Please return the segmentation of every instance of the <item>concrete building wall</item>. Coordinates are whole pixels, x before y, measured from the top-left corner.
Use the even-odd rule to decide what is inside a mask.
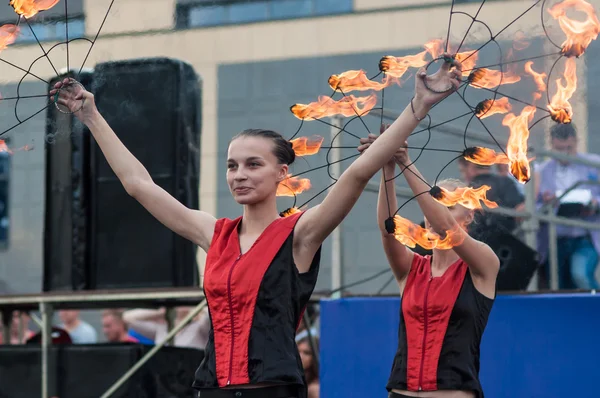
[[[253,126],[271,126],[290,136],[300,123],[287,110],[292,103],[313,101],[319,95],[331,93],[327,83],[327,76],[350,69],[365,68],[371,76],[377,73],[377,63],[382,55],[403,55],[421,51],[424,42],[447,35],[450,1],[429,2],[421,9],[414,2],[355,0],[355,14],[182,30],[175,30],[175,0],[117,0],[103,21],[111,0],[85,0],[84,4],[87,38],[93,40],[99,27],[104,24],[100,35],[85,63],[89,67],[105,61],[158,56],[168,56],[191,63],[203,80],[203,121],[200,201],[202,209],[218,216],[234,217],[240,214],[240,208],[234,205],[224,183],[224,156],[229,138],[241,129]],[[27,292],[38,291],[41,286],[41,252],[44,184],[43,113],[7,135],[17,147],[33,139],[39,143],[36,150],[15,155],[11,183],[11,234],[9,247],[0,253],[0,278],[7,278],[16,291]],[[374,221],[376,193],[365,193],[342,228],[347,281],[359,279],[386,267]],[[591,127],[595,125],[597,97],[594,91],[594,61],[600,57],[594,42],[583,60],[579,60],[579,87],[574,99],[576,121],[586,143],[588,114]],[[495,1],[486,3],[478,17],[497,33],[531,4],[520,1]],[[504,47],[520,28],[529,37],[541,36],[540,10],[527,13],[498,38]],[[37,44],[11,46],[0,54],[1,58],[25,69],[42,53]],[[385,107],[399,112],[408,102],[413,82],[409,80],[402,88],[394,87],[386,91]],[[452,157],[424,153],[419,165],[430,180]],[[431,147],[460,147],[460,124],[456,124],[455,129],[445,133],[433,131]],[[3,63],[0,67],[0,91],[4,93],[24,76],[22,71]],[[90,46],[89,42],[79,40],[69,44],[70,66],[81,67]],[[475,24],[466,47],[473,48],[490,38],[482,24]],[[462,102],[453,103],[431,114],[439,121],[466,110]],[[471,21],[463,16],[454,15],[451,42],[456,43]],[[50,57],[60,72],[66,68],[66,46],[62,45],[51,50]],[[48,80],[54,73],[49,63],[42,58],[32,66],[31,72]],[[329,241],[323,253],[323,269],[319,289],[329,287]],[[324,163],[324,153],[313,157],[299,160],[293,171]],[[328,127],[316,121],[304,125],[304,133],[328,134]],[[25,80],[29,91],[36,94],[44,93],[45,85],[29,75]],[[534,40],[526,56],[543,54],[553,51],[547,45]],[[383,282],[379,279],[351,291],[376,291]],[[480,3],[458,4],[455,9],[475,14]],[[326,184],[327,173],[322,170],[311,177],[319,188]],[[363,137],[367,130],[356,120],[347,128]],[[421,216],[413,203],[404,208],[411,219],[418,220]],[[526,85],[506,86],[506,93],[530,92]],[[591,133],[589,149],[600,150],[600,141]],[[492,44],[481,54],[491,61],[496,53]],[[10,115],[13,109],[4,102],[0,106],[1,116]],[[343,145],[355,145],[357,140],[344,135]],[[12,122],[8,116],[0,120],[1,131]],[[376,130],[377,117],[367,117],[369,127]],[[488,125],[499,129],[498,118],[489,118]],[[470,90],[472,104],[483,94]],[[544,142],[543,128],[532,141]],[[456,175],[456,169],[450,166],[443,176]],[[414,145],[425,142],[426,134],[420,134]],[[476,123],[471,126],[475,134],[483,131]],[[32,100],[26,104],[37,111],[38,104]],[[55,43],[42,43],[47,50]],[[498,137],[507,136],[504,127]]]

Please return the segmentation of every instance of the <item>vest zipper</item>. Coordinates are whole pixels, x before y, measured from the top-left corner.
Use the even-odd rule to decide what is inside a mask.
[[[422,386],[423,380],[424,363],[425,355],[425,347],[428,328],[428,323],[427,302],[430,285],[434,276],[430,276],[427,285],[425,293],[424,302],[424,329],[422,345],[422,353],[420,370],[419,381],[419,385],[418,390],[422,392],[423,388]]]
[[[236,259],[232,265],[228,277],[227,288],[229,307],[230,315],[231,337],[230,357],[229,368],[229,373],[227,382],[227,386],[231,384],[232,372],[232,367],[234,347],[234,320],[232,300],[231,289],[231,284],[232,274],[236,264],[241,257],[241,253]]]

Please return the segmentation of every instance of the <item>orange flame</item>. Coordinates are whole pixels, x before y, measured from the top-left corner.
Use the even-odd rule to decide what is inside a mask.
[[[478,58],[478,54],[473,50],[471,51],[462,52],[456,54],[455,57],[457,61],[461,62],[463,71],[462,75],[466,77],[469,75],[469,71],[475,68],[476,63]],[[425,44],[425,47],[430,54],[433,58],[437,58],[441,56],[444,52],[444,39],[435,39]],[[451,47],[447,50],[452,53]]]
[[[474,210],[475,209],[481,209],[482,207],[480,202],[482,202],[489,208],[495,208],[499,206],[496,203],[487,199],[487,191],[491,189],[491,187],[483,184],[480,188],[466,187],[461,187],[457,188],[453,191],[449,191],[442,187],[437,187],[432,193],[432,197],[437,201],[445,206],[450,207],[458,204],[468,209]]]
[[[482,119],[489,117],[495,114],[503,114],[507,113],[512,110],[512,106],[506,97],[502,97],[495,100],[491,99],[487,99],[479,103],[475,108],[476,116]]]
[[[545,84],[546,73],[540,73],[536,72],[532,69],[533,63],[533,61],[529,61],[525,63],[524,68],[526,73],[530,74],[533,78],[536,84],[537,88],[538,91],[542,92],[546,90],[546,82]]]
[[[548,10],[551,16],[558,21],[561,28],[566,36],[566,40],[561,44],[562,48],[561,52],[568,57],[578,57],[582,55],[590,44],[592,40],[595,40],[600,32],[600,22],[597,17],[593,6],[589,3],[583,0],[565,0],[560,3],[556,4]],[[583,21],[579,21],[571,19],[566,16],[566,9],[572,7],[579,11],[585,13],[587,18]]]
[[[427,65],[426,56],[428,51],[423,51],[415,55],[410,55],[402,57],[385,56],[380,60],[379,67],[380,70],[386,73],[386,75],[397,79],[403,76],[410,67],[419,68]]]
[[[527,142],[529,135],[529,122],[533,119],[536,109],[534,106],[525,106],[520,115],[516,116],[512,113],[507,114],[503,119],[502,124],[509,127],[510,131],[509,139],[507,145],[507,153],[509,161],[510,172],[516,179],[522,183],[529,181],[530,177],[530,166],[527,157]]]
[[[337,101],[327,96],[320,96],[317,102],[313,102],[309,104],[295,104],[290,109],[295,116],[300,119],[318,119],[339,114],[348,117],[359,115],[363,116],[369,113],[372,108],[376,105],[377,99],[376,95],[373,94],[367,97],[356,97],[352,95],[346,96]]]
[[[324,138],[318,135],[314,135],[310,137],[300,137],[296,139],[290,141],[296,156],[307,156],[316,154],[320,149]]]
[[[20,32],[20,28],[18,26],[11,24],[7,24],[0,26],[0,52],[6,49],[9,45],[14,43]]]
[[[450,231],[446,231],[446,235],[443,239],[437,233],[428,230],[396,214],[393,218],[395,227],[394,236],[397,240],[408,247],[413,248],[418,245],[430,251],[435,248],[442,249],[449,249],[462,243],[464,239],[464,234],[458,229]]]
[[[399,83],[398,79],[388,74],[382,79],[382,82],[378,82],[371,80],[366,76],[366,72],[362,70],[350,70],[337,75],[332,75],[328,80],[330,87],[334,90],[340,90],[345,93],[353,91],[361,91],[372,90],[379,91],[390,86],[394,83]]]
[[[56,5],[60,0],[11,0],[9,4],[14,8],[16,13],[25,17],[26,18],[30,18],[36,15],[38,12],[48,10]]]
[[[473,163],[485,166],[490,166],[496,164],[508,164],[510,159],[504,154],[500,153],[500,154],[489,148],[481,147],[473,147],[464,151],[463,157],[467,160]]]
[[[510,70],[504,73],[498,70],[494,70],[486,68],[478,68],[471,71],[468,78],[470,85],[475,88],[483,88],[492,89],[500,85],[513,84],[521,80],[520,76],[516,75],[513,71]]]
[[[569,101],[576,89],[577,85],[576,63],[574,58],[567,58],[565,64],[564,77],[565,81],[565,85],[562,84],[562,78],[556,79],[557,91],[550,102],[548,108],[551,113],[551,117],[554,121],[562,123],[571,123],[573,110]]]
[[[276,196],[294,196],[303,192],[311,188],[311,184],[309,179],[302,179],[288,175],[279,185],[277,189]]]
[[[290,207],[279,214],[283,217],[287,217],[300,212],[300,210],[299,209],[295,207]]]
[[[434,59],[440,57],[444,52],[444,39],[439,38],[429,41],[424,46],[426,50],[416,54],[402,57],[386,56],[380,60],[379,68],[389,76],[396,78],[402,77],[409,68],[419,68],[427,65],[429,61],[426,59],[428,54]],[[468,76],[470,70],[474,68],[479,54],[474,51],[461,52],[455,55],[456,59],[461,62],[464,69],[463,76]],[[448,52],[451,52],[450,47]]]

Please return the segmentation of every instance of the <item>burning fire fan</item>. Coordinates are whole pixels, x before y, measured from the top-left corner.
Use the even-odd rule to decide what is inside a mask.
[[[379,124],[383,125],[386,90],[402,87],[408,76],[421,67],[429,68],[434,63],[452,61],[441,56],[446,52],[463,65],[460,89],[450,96],[457,105],[464,106],[464,112],[434,124],[429,114],[422,122],[423,128],[412,135],[427,133],[429,138],[424,146],[408,146],[419,153],[414,162],[425,152],[452,153],[455,157],[441,169],[427,194],[446,206],[458,204],[474,209],[496,206],[486,197],[490,187],[456,189],[450,192],[435,185],[444,169],[459,157],[480,165],[506,164],[515,179],[524,184],[531,178],[529,139],[533,127],[544,120],[556,123],[571,123],[575,114],[571,102],[577,87],[577,62],[600,32],[600,22],[592,5],[584,0],[556,0],[551,4],[545,0],[538,0],[517,10],[506,10],[516,17],[504,27],[493,29],[484,22],[481,12],[485,5],[483,0],[480,5],[468,4],[474,13],[464,12],[452,1],[447,36],[427,41],[420,50],[400,56],[383,54],[378,63],[379,73],[370,78],[365,70],[354,68],[331,75],[326,83],[334,91],[329,95],[315,95],[313,101],[293,104],[289,109],[294,117],[300,120],[300,127],[289,139],[296,156],[309,157],[325,153],[325,164],[288,176],[278,189],[279,196],[292,198],[293,202],[281,214],[289,215],[306,206],[317,196],[329,188],[313,193],[314,185],[309,178],[300,175],[324,169],[332,176],[332,167],[359,154],[354,154],[334,161],[330,160],[332,150],[341,149],[334,139],[326,143],[323,135],[301,135],[302,127],[315,122],[340,130],[336,138],[343,134],[359,139],[370,131],[364,117],[379,117]],[[58,67],[71,69],[69,44],[76,40],[89,42],[90,46],[82,64],[73,78],[76,83],[103,28],[109,12],[116,0],[111,1],[104,19],[93,40],[86,38],[70,38],[68,28],[68,1],[64,1],[65,40],[49,48],[43,47],[29,21],[58,6],[60,0],[9,0],[17,22],[0,26],[0,62],[24,73],[23,77],[36,79],[48,84],[48,77],[31,72],[38,62],[47,62],[59,76]],[[18,152],[33,149],[33,145],[17,148],[10,147],[2,137],[53,105],[62,112],[70,113],[52,99],[44,109],[26,117],[19,116],[18,104],[28,99],[47,97],[46,93],[22,96],[19,83],[16,96],[0,97],[0,106],[13,106],[17,123],[0,129],[0,152],[14,156],[27,156]],[[541,10],[541,25],[545,34],[535,39],[543,39],[557,50],[546,54],[528,54],[533,39],[520,30],[511,38],[506,36],[506,29],[537,8]],[[463,135],[464,147],[459,149],[428,147],[433,129],[464,118],[468,120]],[[29,65],[19,65],[4,59],[3,55],[13,51],[16,38],[30,30],[41,50],[41,55]],[[471,125],[478,125],[488,134],[494,147],[467,144],[467,131]],[[390,231],[409,240],[424,232],[404,221],[390,225]],[[526,99],[506,93],[510,87],[524,87],[529,84],[534,87]],[[63,47],[67,58],[63,65],[56,65],[49,55],[54,49]],[[466,28],[455,40],[451,40],[450,33],[458,18],[466,19]],[[482,53],[494,47],[499,54],[497,62],[485,63]],[[357,119],[364,128],[363,134],[352,133],[348,127]],[[341,125],[333,124],[323,119],[332,117],[348,119]],[[498,140],[496,131],[504,132],[509,136],[504,144]],[[490,36],[488,40],[474,39],[482,31]],[[499,38],[510,42],[510,48],[504,48],[498,43]],[[299,195],[312,196],[300,204],[296,203]],[[390,221],[400,210],[389,209]],[[551,36],[549,22],[558,27]],[[49,133],[46,140],[52,144],[53,134]],[[498,125],[493,129],[487,127],[492,121]],[[544,67],[548,59],[551,68]],[[399,176],[385,176],[389,180]]]

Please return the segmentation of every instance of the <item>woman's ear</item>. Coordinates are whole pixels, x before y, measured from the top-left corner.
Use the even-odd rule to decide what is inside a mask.
[[[468,214],[465,220],[465,227],[469,226],[474,220],[474,214],[475,214],[474,210],[470,210],[469,209]]]
[[[286,179],[288,175],[289,170],[289,166],[285,164],[278,166],[280,167],[278,173],[277,178],[277,182],[279,183]]]

